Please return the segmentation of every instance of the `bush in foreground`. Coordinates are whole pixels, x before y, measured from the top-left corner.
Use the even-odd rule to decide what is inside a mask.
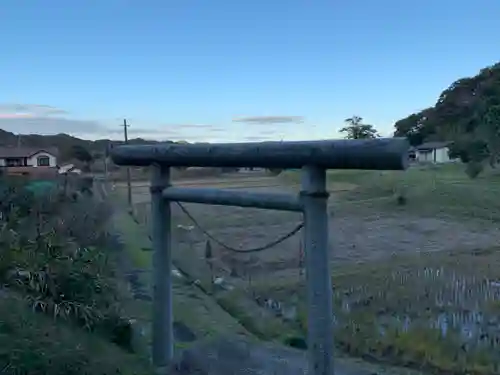
[[[132,337],[130,323],[124,316],[121,305],[124,295],[115,265],[116,257],[111,248],[112,242],[106,230],[108,216],[106,207],[83,195],[75,201],[60,193],[36,195],[29,192],[22,183],[0,179],[0,281],[3,286],[0,290],[0,297],[9,297],[1,303],[0,342],[3,352],[0,356],[5,368],[16,374],[28,374],[117,373],[112,357],[103,359],[98,355],[111,351],[125,355],[114,343],[126,349],[132,350]],[[92,370],[93,364],[103,360],[102,372]],[[54,371],[42,371],[43,366],[54,367]],[[96,345],[88,343],[92,340],[96,340]]]
[[[100,321],[109,321],[112,316],[119,315],[119,290],[113,263],[106,248],[106,217],[100,206],[89,198],[82,197],[80,201],[62,200],[57,196],[32,197],[24,191],[13,190],[7,196],[6,201],[15,202],[19,195],[24,197],[3,215],[3,219],[0,225],[0,243],[3,249],[0,255],[0,279],[3,285],[20,293],[31,302],[34,308],[58,318],[68,319],[91,330],[99,326]]]
[[[47,316],[32,311],[23,300],[3,293],[0,299],[0,365],[1,373],[7,375],[34,374],[61,375],[83,375],[87,374],[98,375],[118,374],[133,375],[137,374],[146,375],[152,373],[147,362],[139,359],[135,356],[124,352],[117,347],[98,337],[85,332],[77,328],[62,324]]]

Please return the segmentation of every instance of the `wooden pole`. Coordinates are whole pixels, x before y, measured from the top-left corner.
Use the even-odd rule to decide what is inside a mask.
[[[130,208],[132,207],[132,196],[131,181],[131,177],[130,168],[128,165],[126,168],[127,189],[127,201]],[[131,125],[128,125],[126,119],[123,120],[124,138],[125,144],[128,144],[128,133],[127,128]]]

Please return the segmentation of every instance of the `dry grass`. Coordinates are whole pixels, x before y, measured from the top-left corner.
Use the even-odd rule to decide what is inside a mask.
[[[86,196],[67,196],[52,190],[37,190],[34,195],[24,179],[1,178],[0,183],[0,241],[2,250],[0,254],[1,301],[0,310],[0,373],[5,374],[103,374],[118,373],[129,374],[150,373],[150,368],[140,355],[132,354],[135,348],[130,323],[122,309],[122,302],[126,294],[116,273],[116,259],[107,229],[107,207]]]
[[[213,300],[204,294],[187,280],[174,278],[174,287],[173,291],[175,316],[176,321],[181,322],[194,331],[198,338],[229,333],[236,334],[248,334],[245,329]],[[146,291],[152,291],[151,266],[152,258],[151,244],[146,230],[135,222],[131,216],[124,210],[116,210],[113,216],[114,226],[124,247],[124,253],[131,262],[131,267],[140,272],[140,280]],[[135,318],[140,320],[147,331],[146,335],[150,340],[151,307],[151,302],[136,302],[132,308],[135,313]]]
[[[500,248],[493,248],[486,251],[443,253],[393,257],[382,261],[347,266],[334,272],[333,283],[335,289],[336,341],[341,348],[351,354],[403,365],[422,365],[433,372],[441,372],[459,374],[495,374],[500,368],[497,353],[500,346],[500,332],[497,328],[500,309]],[[295,308],[298,312],[295,320],[289,323],[292,328],[300,326],[304,333],[307,324],[305,318],[305,294],[303,282],[293,283],[283,279],[280,285],[253,285],[253,291],[264,299],[276,301],[274,309],[276,316],[283,316],[287,309]]]
[[[496,286],[491,281],[500,277],[496,269],[499,260],[496,249],[500,236],[496,223],[500,220],[500,177],[492,170],[474,180],[469,180],[459,164],[437,168],[413,169],[403,172],[332,171],[329,175],[329,190],[334,193],[331,198],[333,263],[336,307],[338,318],[336,337],[340,348],[345,352],[377,360],[413,366],[424,363],[431,372],[485,374],[496,373],[498,369],[491,350],[496,350],[497,333],[490,326],[477,322],[477,311],[492,320],[498,308]],[[270,251],[252,256],[235,256],[215,246],[215,276],[224,276],[236,289],[217,294],[218,299],[252,331],[263,338],[280,340],[287,334],[302,334],[305,329],[303,283],[304,277],[301,273],[300,241],[296,238]],[[245,247],[259,245],[277,237],[293,227],[300,217],[294,214],[248,209],[187,205],[205,228],[228,244]],[[197,232],[176,228],[174,260],[185,270],[208,285],[210,281],[210,269],[204,258],[205,238]],[[281,305],[296,311],[294,318],[283,321],[284,311],[275,311],[255,302],[255,298],[279,300]],[[282,190],[296,191],[298,176],[295,171],[281,176]],[[136,209],[144,223],[148,223],[148,197],[145,193]],[[178,210],[174,210],[174,224],[191,224]],[[407,197],[407,205],[396,205],[395,196],[401,192]],[[473,330],[473,338],[463,339],[461,329]],[[451,327],[443,334],[443,320]],[[230,271],[237,271],[237,277],[230,276]]]

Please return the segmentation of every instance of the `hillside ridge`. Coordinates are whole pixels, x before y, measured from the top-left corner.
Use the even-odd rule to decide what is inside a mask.
[[[71,159],[72,154],[71,150],[75,146],[83,147],[93,154],[105,154],[107,149],[114,146],[125,143],[123,141],[119,141],[107,139],[88,140],[79,138],[65,133],[61,133],[53,135],[27,134],[18,134],[0,129],[0,147],[14,147],[19,146],[33,148],[43,148],[54,147],[58,149],[62,161]],[[160,143],[159,141],[149,140],[140,138],[129,139],[129,144],[143,144]]]
[[[455,81],[439,95],[434,105],[412,114],[396,122],[394,136],[407,136],[413,145],[418,145],[424,142],[435,141],[453,141],[451,151],[465,162],[474,161],[478,162],[489,159],[492,165],[498,162],[500,158],[500,62],[480,70],[475,76],[462,78]]]

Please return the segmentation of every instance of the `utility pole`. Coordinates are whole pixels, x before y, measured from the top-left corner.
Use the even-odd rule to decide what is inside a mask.
[[[131,182],[131,178],[130,167],[127,166],[126,170],[127,188],[127,199],[129,207],[130,208],[132,208],[132,197]],[[128,144],[128,133],[127,128],[131,125],[127,124],[127,123],[126,119],[123,120],[124,138],[125,144]]]
[[[104,151],[103,165],[104,167],[104,179],[105,185],[107,188],[108,178],[108,164],[109,152],[110,144],[107,144]]]

